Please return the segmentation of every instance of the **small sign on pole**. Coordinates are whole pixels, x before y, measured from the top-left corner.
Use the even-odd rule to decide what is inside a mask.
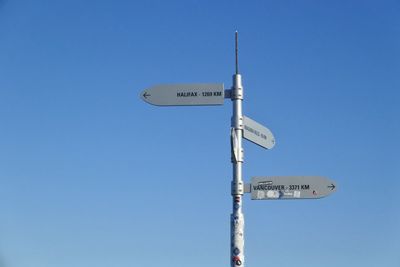
[[[274,147],[275,143],[275,139],[272,133],[269,129],[257,122],[245,116],[243,116],[243,122],[244,126],[243,137],[248,140],[258,145],[267,149],[270,149]]]

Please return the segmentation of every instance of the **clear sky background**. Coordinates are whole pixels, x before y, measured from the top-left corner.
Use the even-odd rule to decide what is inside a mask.
[[[119,266],[172,267],[229,266],[229,225],[231,209],[230,183],[232,178],[229,133],[232,101],[226,99],[224,107],[156,107],[139,100],[140,91],[157,83],[223,82],[228,89],[234,72],[234,31],[239,30],[240,66],[245,91],[244,114],[267,126],[275,134],[276,146],[268,151],[246,141],[244,171],[245,181],[256,175],[320,175],[329,177],[338,183],[338,192],[324,199],[291,201],[251,201],[247,195],[244,202],[246,266],[306,267],[375,266],[400,267],[400,140],[400,1],[110,1],[0,0],[0,267],[100,267]]]

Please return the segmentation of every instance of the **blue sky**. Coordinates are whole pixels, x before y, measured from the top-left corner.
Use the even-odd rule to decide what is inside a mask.
[[[284,201],[252,201],[246,195],[244,206],[246,225],[245,242],[246,266],[325,266],[396,267],[400,265],[399,150],[400,116],[400,3],[395,1],[184,1],[90,1],[0,0],[0,267],[174,266],[229,266],[229,230],[231,166],[229,140],[231,103],[214,107],[155,107],[142,102],[138,96],[141,90],[155,84],[168,83],[221,82],[229,89],[234,68],[234,31],[239,30],[239,58],[245,93],[244,114],[268,127],[275,134],[276,146],[269,152],[245,141],[244,177],[246,181],[257,175],[323,175],[337,181],[338,191],[330,197],[318,200]]]

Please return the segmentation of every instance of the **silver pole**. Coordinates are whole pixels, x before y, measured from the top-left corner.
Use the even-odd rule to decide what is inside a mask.
[[[241,76],[238,72],[238,33],[236,30],[235,35],[235,48],[236,72],[233,76],[233,84],[231,92],[231,98],[233,105],[233,114],[231,122],[231,158],[233,169],[233,179],[231,187],[231,193],[233,201],[233,211],[231,215],[231,267],[244,266],[244,216],[242,212],[242,197],[244,193],[244,186],[242,176],[243,152],[242,144],[243,124],[242,106],[243,96],[243,89],[242,87]]]

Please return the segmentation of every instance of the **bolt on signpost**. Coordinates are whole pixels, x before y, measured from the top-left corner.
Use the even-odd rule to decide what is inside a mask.
[[[233,76],[233,85],[231,89],[225,90],[223,84],[218,83],[184,84],[177,84],[159,85],[146,89],[141,92],[141,98],[147,103],[158,106],[176,106],[223,105],[225,98],[231,98],[233,106],[233,113],[231,123],[231,158],[233,170],[233,177],[231,185],[232,204],[230,261],[232,267],[244,266],[244,216],[242,210],[242,198],[244,193],[251,193],[251,200],[308,199],[315,199],[324,197],[336,191],[336,186],[334,182],[324,177],[316,176],[262,176],[252,177],[251,181],[248,185],[243,182],[242,174],[243,156],[242,139],[244,138],[266,149],[274,148],[275,142],[274,136],[269,129],[257,122],[243,115],[242,109],[243,93],[243,89],[241,77],[238,67],[238,34],[236,31],[235,36],[235,73]]]

